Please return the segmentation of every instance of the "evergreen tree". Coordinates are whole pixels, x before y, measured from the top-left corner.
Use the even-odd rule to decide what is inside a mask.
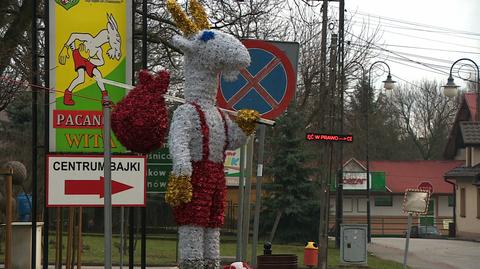
[[[272,184],[266,184],[265,188],[268,196],[264,204],[264,214],[266,221],[263,226],[265,232],[270,232],[274,222],[277,217],[281,216],[278,228],[275,234],[275,238],[283,242],[303,242],[317,238],[318,230],[318,219],[319,209],[318,200],[316,196],[317,184],[309,178],[313,170],[306,167],[309,157],[304,149],[305,136],[303,119],[292,105],[287,112],[278,120],[271,137],[271,150],[269,155],[272,156],[270,164],[267,165],[269,173],[273,180]]]

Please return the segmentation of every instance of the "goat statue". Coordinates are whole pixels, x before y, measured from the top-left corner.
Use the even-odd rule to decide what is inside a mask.
[[[203,7],[195,0],[190,0],[189,5],[193,20],[189,18],[175,0],[167,0],[167,6],[178,27],[182,30],[184,36],[177,35],[173,37],[173,44],[184,53],[184,71],[185,81],[184,92],[186,103],[178,107],[174,112],[170,127],[168,143],[173,161],[173,170],[170,176],[165,199],[173,208],[175,219],[178,225],[179,243],[179,269],[220,269],[220,255],[219,251],[220,229],[224,222],[226,187],[224,172],[225,150],[235,149],[244,144],[247,138],[255,129],[255,122],[259,117],[258,112],[251,110],[240,110],[234,121],[215,106],[219,75],[221,72],[224,78],[234,80],[242,68],[246,68],[250,63],[249,53],[245,46],[235,37],[217,30],[211,30]]]

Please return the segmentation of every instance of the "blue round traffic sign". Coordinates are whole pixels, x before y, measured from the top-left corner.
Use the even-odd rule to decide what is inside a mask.
[[[251,63],[249,67],[241,70],[237,80],[233,81],[227,81],[221,77],[217,97],[217,102],[220,107],[233,110],[248,109],[254,109],[258,111],[263,118],[272,119],[277,117],[285,111],[294,94],[295,88],[296,76],[292,64],[284,52],[275,46],[267,42],[259,40],[244,40],[243,43],[249,51],[251,58]]]

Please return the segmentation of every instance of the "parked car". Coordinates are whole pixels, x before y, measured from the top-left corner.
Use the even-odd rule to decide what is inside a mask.
[[[443,238],[443,236],[438,230],[435,226],[424,226],[420,225],[422,226],[412,226],[410,232],[410,237],[413,238]],[[404,234],[405,238],[406,236],[406,231]]]

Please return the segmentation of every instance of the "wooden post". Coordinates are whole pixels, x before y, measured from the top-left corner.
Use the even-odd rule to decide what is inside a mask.
[[[6,229],[5,252],[5,261],[4,259],[6,269],[11,269],[11,260],[12,250],[11,246],[12,240],[12,223],[13,217],[12,198],[13,186],[12,182],[13,168],[0,168],[0,175],[5,175],[6,186],[5,184],[6,192]]]
[[[68,219],[67,242],[66,265],[66,269],[73,269],[71,268],[72,262],[72,256],[73,238],[73,234],[74,226],[73,228],[74,216],[74,209],[75,208],[71,207],[68,210]]]
[[[56,211],[56,237],[55,258],[55,269],[62,269],[62,255],[63,241],[62,243],[63,238],[62,234],[63,226],[63,215],[62,208],[57,208]]]
[[[79,208],[78,219],[78,236],[77,255],[77,269],[81,269],[81,255],[83,247],[82,244],[83,244],[82,239],[82,224],[83,218],[82,220],[83,208],[81,207]]]

